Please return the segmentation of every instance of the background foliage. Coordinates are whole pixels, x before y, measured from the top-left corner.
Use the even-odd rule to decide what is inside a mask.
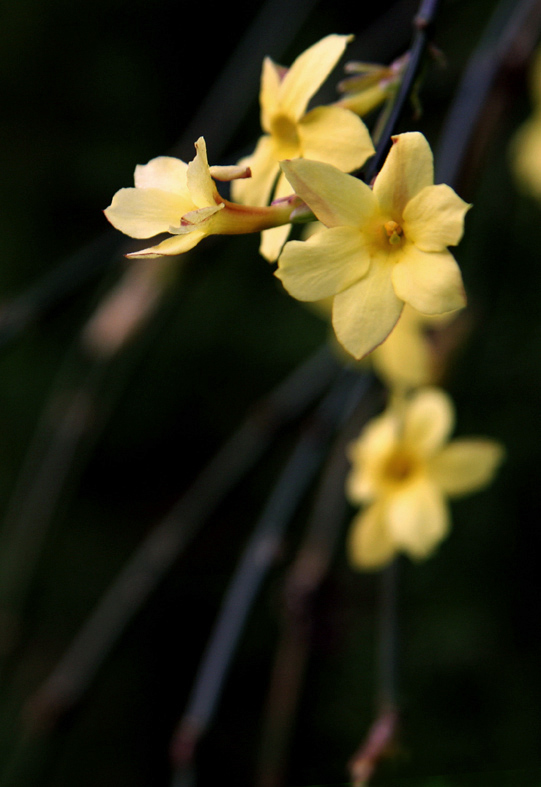
[[[80,702],[59,724],[27,739],[28,699],[51,671],[107,586],[152,526],[168,510],[251,406],[325,339],[328,331],[316,315],[286,296],[257,251],[256,237],[206,240],[178,270],[161,307],[135,340],[102,373],[96,411],[69,472],[29,588],[15,610],[7,605],[1,617],[5,652],[0,697],[0,785],[133,787],[169,784],[168,744],[185,704],[199,659],[235,563],[292,444],[293,433],[285,431],[250,475],[226,500],[131,623]],[[224,164],[234,162],[258,136],[257,92],[261,57],[254,37],[230,95],[247,101],[243,122],[226,137],[228,101],[195,126],[192,122],[259,9],[229,2],[214,10],[166,0],[5,1],[0,12],[0,231],[3,263],[0,267],[0,506],[6,515],[30,445],[38,456],[49,432],[42,414],[53,399],[52,420],[62,412],[68,392],[90,378],[78,345],[80,330],[105,292],[123,274],[122,239],[111,233],[101,213],[118,187],[131,184],[134,165],[171,150],[189,160],[201,132]],[[400,696],[404,717],[400,751],[377,775],[375,784],[426,787],[541,784],[538,733],[541,700],[539,606],[540,503],[538,422],[541,369],[539,206],[518,190],[509,168],[508,141],[531,110],[525,70],[510,62],[495,88],[458,191],[475,206],[467,218],[466,236],[457,253],[469,295],[470,332],[446,383],[457,405],[459,434],[488,434],[507,445],[508,459],[494,487],[454,505],[454,532],[435,557],[422,566],[403,562],[400,580]],[[341,548],[318,601],[312,652],[292,744],[287,784],[337,784],[346,780],[346,763],[372,721],[378,579],[351,571]],[[252,783],[261,717],[280,619],[281,581],[302,533],[302,509],[252,613],[215,719],[197,757],[200,784],[231,777],[239,786]],[[348,56],[387,62],[408,47],[415,1],[367,8],[337,0],[312,4],[298,30],[279,3],[267,53],[284,64],[328,32],[358,34]],[[424,115],[404,118],[403,128],[423,131],[434,148],[464,69],[495,11],[506,14],[512,2],[447,0],[438,18],[435,39],[447,62],[430,61],[420,93]],[[86,270],[84,282],[52,305],[45,301],[50,274],[67,261],[63,282]],[[12,329],[28,304],[40,307],[17,331]]]

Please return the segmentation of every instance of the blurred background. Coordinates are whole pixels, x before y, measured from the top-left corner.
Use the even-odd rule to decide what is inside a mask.
[[[127,239],[110,228],[102,214],[117,189],[132,184],[134,166],[164,153],[191,160],[198,135],[206,136],[210,163],[232,163],[251,149],[259,134],[258,87],[263,55],[285,65],[329,32],[356,34],[346,58],[388,63],[409,48],[417,3],[275,2],[202,7],[166,0],[81,0],[4,0],[0,13],[0,505],[0,786],[156,787],[171,784],[170,740],[190,698],[198,665],[240,555],[298,437],[298,418],[271,436],[265,452],[205,517],[178,555],[166,538],[158,545],[171,557],[139,599],[137,592],[152,573],[143,557],[124,596],[130,614],[117,620],[115,603],[103,614],[115,635],[100,649],[91,630],[69,665],[90,663],[87,673],[64,671],[53,685],[47,682],[106,592],[175,506],[254,406],[327,341],[327,327],[317,314],[289,298],[257,252],[258,237],[209,238],[184,260],[126,264]],[[474,203],[458,253],[468,293],[467,331],[445,383],[457,406],[457,433],[487,435],[505,443],[508,460],[491,488],[453,505],[454,532],[431,560],[419,565],[401,561],[398,594],[398,696],[403,725],[395,754],[377,773],[373,784],[436,787],[541,785],[539,744],[541,631],[539,627],[541,322],[540,205],[517,185],[509,164],[509,144],[533,109],[527,70],[538,33],[535,24],[515,27],[517,9],[540,3],[446,0],[437,18],[433,50],[419,87],[420,118],[408,106],[398,130],[422,130],[461,196]],[[280,783],[291,785],[340,784],[347,781],[347,763],[374,719],[380,577],[353,571],[347,563],[343,539],[352,510],[337,514],[341,528],[330,568],[312,606],[306,665]],[[214,715],[196,753],[196,784],[228,779],[243,787],[261,778],[261,737],[270,679],[284,620],[283,586],[300,544],[318,478],[308,488],[256,596]],[[134,299],[122,300],[96,324],[95,315],[128,279]],[[438,155],[458,106],[459,128],[471,134],[460,157],[460,134]],[[124,341],[120,316],[145,318]],[[332,78],[321,93],[321,100],[336,99]],[[461,94],[465,74],[471,93]]]

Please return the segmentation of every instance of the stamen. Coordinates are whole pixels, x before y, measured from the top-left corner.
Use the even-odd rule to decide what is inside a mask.
[[[393,245],[400,243],[403,233],[402,227],[398,223],[393,220],[389,220],[384,224],[384,228],[386,233],[388,237],[389,243]]]

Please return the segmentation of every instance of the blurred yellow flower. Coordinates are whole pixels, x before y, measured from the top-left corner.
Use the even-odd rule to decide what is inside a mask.
[[[464,215],[470,207],[448,185],[433,185],[433,160],[429,144],[421,133],[411,132],[393,137],[393,146],[372,188],[328,164],[306,160],[285,161],[280,165],[295,191],[327,229],[315,234],[305,242],[293,241],[286,244],[279,259],[277,274],[290,294],[301,301],[314,301],[334,295],[332,321],[338,340],[355,358],[361,358],[381,343],[389,334],[398,320],[405,302],[423,314],[442,314],[462,308],[466,302],[460,269],[446,246],[457,244],[463,235]]]
[[[279,66],[267,57],[263,64],[260,94],[261,124],[264,134],[259,140],[253,154],[238,163],[250,167],[252,178],[231,184],[233,200],[250,205],[267,205],[271,197],[278,199],[291,193],[291,187],[280,171],[279,164],[280,160],[303,157],[329,163],[346,172],[359,168],[375,152],[368,131],[361,119],[349,110],[338,106],[317,107],[307,112],[308,103],[339,60],[351,36],[329,35],[311,47],[298,57],[289,69]],[[275,261],[289,231],[288,227],[263,234],[261,252],[268,260]]]
[[[533,103],[533,113],[521,126],[512,140],[510,149],[513,169],[519,184],[525,191],[541,201],[541,50],[539,50],[534,58],[530,72],[530,91]]]
[[[137,258],[150,258],[162,256],[174,256],[190,250],[206,236],[216,234],[244,234],[287,223],[294,203],[286,200],[270,207],[253,207],[238,205],[222,198],[218,192],[213,178],[225,181],[251,176],[247,167],[209,167],[205,142],[202,136],[195,144],[197,156],[188,164],[176,158],[163,156],[154,159],[145,165],[138,165],[135,170],[135,188],[123,188],[115,194],[111,204],[104,212],[106,217],[115,228],[132,238],[149,238],[166,232],[172,236],[151,247],[126,255]]]
[[[391,390],[403,390],[438,383],[444,366],[431,337],[445,329],[454,318],[454,314],[436,315],[422,314],[406,304],[396,325],[388,336],[368,357],[376,373]]]
[[[448,438],[454,424],[454,410],[451,399],[443,390],[436,388],[421,388],[408,399],[396,398],[383,414],[369,422],[357,440],[348,448],[352,467],[346,483],[347,496],[353,504],[366,506],[353,520],[349,535],[349,554],[352,564],[361,569],[378,569],[390,562],[400,551],[415,559],[426,558],[448,533],[450,522],[447,498],[461,496],[478,490],[491,481],[504,455],[501,445],[490,439],[458,439],[448,443]]]

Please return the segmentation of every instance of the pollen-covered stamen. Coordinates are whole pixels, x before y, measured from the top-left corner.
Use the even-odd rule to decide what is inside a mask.
[[[401,242],[403,235],[403,229],[398,223],[393,220],[389,220],[384,224],[384,228],[388,238],[389,244],[396,245]]]

